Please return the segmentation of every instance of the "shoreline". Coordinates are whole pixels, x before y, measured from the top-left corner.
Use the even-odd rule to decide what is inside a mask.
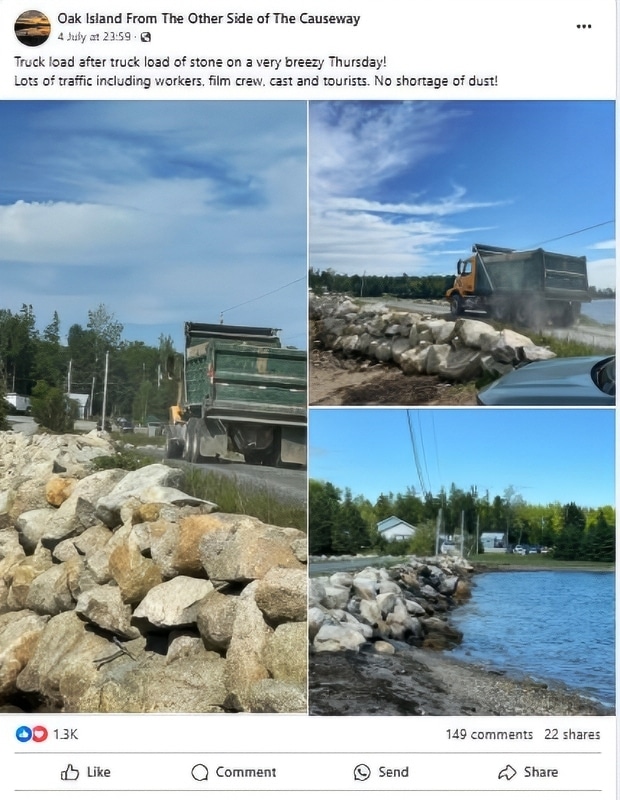
[[[389,656],[368,652],[315,653],[310,662],[309,681],[309,715],[476,716],[606,716],[615,714],[614,708],[582,696],[576,691],[525,678],[516,678],[473,664],[456,660],[445,653],[419,648],[407,648]]]
[[[614,716],[615,706],[584,695],[558,681],[537,679],[457,658],[447,649],[437,650],[387,639],[396,650],[391,654],[377,651],[370,640],[356,650],[336,650],[311,653],[309,667],[309,715],[514,716]],[[464,581],[471,590],[477,576],[494,572],[555,571],[594,572],[615,572],[615,564],[555,564],[551,568],[544,564],[486,564],[469,562],[473,569]],[[439,616],[449,620],[452,609]]]

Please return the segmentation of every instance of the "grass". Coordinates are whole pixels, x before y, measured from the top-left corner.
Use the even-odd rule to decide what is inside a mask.
[[[553,351],[559,357],[572,357],[613,354],[615,352],[614,348],[607,348],[589,345],[584,343],[537,334],[531,332],[527,334],[535,344],[546,347]]]
[[[258,518],[263,522],[281,527],[292,527],[305,532],[307,528],[305,507],[286,503],[264,488],[253,488],[245,483],[241,484],[237,478],[225,475],[188,468],[185,473],[182,489],[190,495],[216,503],[221,512],[235,514],[241,514]]]
[[[524,556],[512,553],[485,553],[466,557],[471,564],[495,568],[541,569],[556,570],[584,570],[613,571],[615,567],[614,563],[583,561],[567,561],[559,559],[554,559],[551,555],[534,553]]]
[[[133,450],[119,450],[112,456],[100,456],[93,459],[92,462],[98,470],[121,469],[133,471],[154,463],[159,460],[138,452]]]
[[[136,447],[155,446],[161,446],[165,445],[165,436],[150,436],[145,433],[122,433],[118,431],[113,431],[111,436],[114,441],[119,444],[130,444]]]

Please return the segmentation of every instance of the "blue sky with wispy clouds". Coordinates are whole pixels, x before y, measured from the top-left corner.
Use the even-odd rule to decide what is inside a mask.
[[[588,257],[590,283],[600,288],[615,287],[614,194],[614,104],[610,102],[559,102],[311,102],[309,116],[310,187],[310,263],[316,270],[328,269],[347,274],[453,274],[457,259],[466,256],[475,242],[527,250],[541,245],[549,250]]]
[[[272,102],[99,102],[0,102],[0,306],[17,313],[23,303],[32,304],[39,329],[50,323],[54,310],[59,312],[63,335],[74,322],[86,326],[89,311],[103,302],[124,326],[124,338],[156,344],[160,333],[172,335],[180,347],[184,321],[217,322],[223,310],[225,323],[280,327],[285,344],[306,347],[306,103]]]

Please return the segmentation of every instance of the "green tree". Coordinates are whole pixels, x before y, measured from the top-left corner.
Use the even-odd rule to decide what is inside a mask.
[[[594,523],[588,527],[587,538],[587,558],[590,560],[611,563],[615,561],[615,527],[608,522],[602,509],[599,509]]]
[[[337,552],[355,554],[370,546],[370,535],[367,524],[353,499],[350,489],[346,488],[344,492],[344,497],[339,509],[336,525],[332,535],[332,551]]]
[[[69,400],[63,390],[56,387],[51,387],[44,381],[37,381],[32,393],[32,416],[39,425],[53,432],[60,433],[72,431],[77,414],[76,404]]]
[[[429,556],[435,554],[436,527],[434,521],[428,520],[417,525],[415,534],[411,538],[408,543],[407,552],[418,556]]]
[[[2,363],[0,360],[0,431],[10,430],[10,426],[8,421],[9,405],[5,398],[6,390],[6,385]]]
[[[332,542],[340,505],[341,492],[331,482],[324,482],[310,479],[309,484],[309,551],[311,555],[332,554]]]
[[[38,380],[43,380],[52,386],[60,388],[66,386],[67,362],[67,354],[61,343],[60,332],[60,318],[55,310],[51,323],[45,328],[42,336],[37,340],[34,364],[34,373]]]

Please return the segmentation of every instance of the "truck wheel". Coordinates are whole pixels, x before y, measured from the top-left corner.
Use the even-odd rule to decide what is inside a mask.
[[[491,304],[489,310],[492,318],[502,322],[510,322],[512,315],[512,306],[510,300],[506,298],[502,298],[500,299],[495,299]]]
[[[200,457],[199,444],[199,438],[200,434],[199,429],[199,420],[192,416],[188,421],[187,426],[185,451],[184,455],[186,460],[191,463],[197,463]]]
[[[569,327],[575,324],[581,312],[581,303],[575,303],[571,302],[566,304],[563,316],[563,322],[564,326]]]
[[[453,316],[460,316],[463,311],[463,306],[461,296],[455,293],[451,295],[450,300],[450,311]]]
[[[183,453],[183,444],[178,439],[174,439],[168,436],[166,440],[165,453],[165,457],[171,459],[176,459],[181,457]]]

